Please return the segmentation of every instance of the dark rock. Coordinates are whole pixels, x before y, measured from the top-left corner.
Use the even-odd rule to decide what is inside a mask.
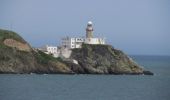
[[[143,74],[146,75],[153,75],[155,74],[150,71],[143,71]]]
[[[121,51],[116,49],[109,45],[96,45],[84,44],[83,43],[82,48],[77,49],[73,49],[70,59],[74,59],[77,60],[82,69],[81,70],[83,69],[85,73],[90,74],[113,74],[118,75],[125,74],[136,75],[143,74],[143,68],[142,68],[129,57]],[[80,71],[79,73],[81,73]]]

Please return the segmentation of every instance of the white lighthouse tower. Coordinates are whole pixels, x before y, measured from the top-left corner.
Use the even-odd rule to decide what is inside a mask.
[[[83,43],[86,44],[102,44],[100,45],[105,44],[105,42],[104,38],[102,38],[94,37],[93,32],[94,31],[93,27],[93,23],[90,21],[89,20],[85,29],[86,31],[86,35],[85,33],[86,37],[85,38],[79,37],[68,37],[62,38],[62,46],[63,48],[72,49],[77,48],[81,48]]]
[[[93,38],[93,31],[92,22],[90,20],[87,25],[86,32],[86,38]]]
[[[87,24],[86,31],[86,38],[84,43],[87,44],[105,44],[105,42],[104,38],[98,38],[93,36],[93,30],[94,32],[93,25],[93,24],[90,20]]]

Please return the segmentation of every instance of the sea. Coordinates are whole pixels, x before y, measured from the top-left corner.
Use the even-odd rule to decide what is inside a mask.
[[[49,75],[45,74],[41,75],[31,74],[30,75],[26,74],[0,74],[0,100],[170,100],[170,56],[131,56],[135,61],[146,69],[153,72],[154,74],[153,76],[145,75],[80,75],[67,75],[51,74]]]

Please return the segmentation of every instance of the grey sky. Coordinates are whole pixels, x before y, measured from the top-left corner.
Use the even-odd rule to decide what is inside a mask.
[[[124,51],[129,54],[162,55],[170,55],[170,0],[0,0],[0,28],[5,29],[11,29],[16,32],[17,32],[27,40],[32,46],[37,47],[47,44],[58,45],[60,44],[60,38],[66,36],[85,36],[85,28],[88,21],[91,20],[94,24],[94,32],[95,36],[106,37],[107,42],[115,47],[120,49]]]

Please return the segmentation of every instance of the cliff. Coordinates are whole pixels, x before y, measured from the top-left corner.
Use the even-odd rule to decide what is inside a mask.
[[[29,44],[21,37],[16,33],[11,31],[5,30],[0,30],[0,73],[72,73],[72,72],[65,64],[61,62],[57,59],[52,57],[52,56],[44,54],[43,52],[35,50],[33,50]]]
[[[145,74],[152,75],[153,73],[146,71],[137,64],[134,61],[121,51],[113,48],[112,46],[106,45],[95,45],[83,44],[81,49],[73,49],[72,52],[71,57],[68,59],[55,58],[40,51],[31,48],[31,46],[21,37],[16,33],[11,31],[5,30],[0,30],[0,73],[17,73],[21,74],[28,73],[33,73],[46,74],[44,73],[50,74],[54,74],[52,73],[59,74]]]
[[[153,74],[148,71],[146,71],[142,68],[129,57],[120,50],[118,50],[109,45],[95,45],[83,44],[81,49],[73,49],[72,53],[71,58],[72,59],[76,60],[78,62],[77,66],[79,67],[76,69],[77,68],[72,68],[73,71],[78,69],[80,69],[79,72],[82,73],[99,74]]]

